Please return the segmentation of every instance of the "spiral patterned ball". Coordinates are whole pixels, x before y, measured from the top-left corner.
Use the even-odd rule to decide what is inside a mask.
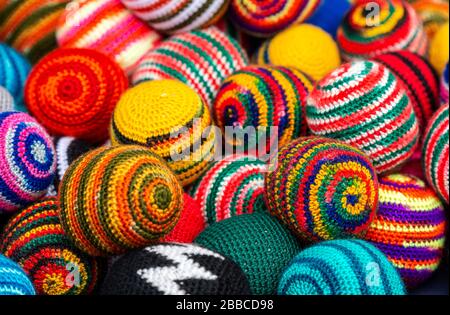
[[[266,174],[265,183],[265,194],[269,210],[273,215],[277,217],[301,239],[311,242],[333,239],[359,237],[366,232],[375,215],[378,202],[378,182],[376,172],[369,159],[359,150],[343,143],[325,138],[313,137],[304,137],[293,141],[281,149],[278,154],[278,163],[274,171]]]
[[[447,63],[443,74],[441,78],[440,96],[440,100],[441,104],[445,104],[449,102],[449,64]]]
[[[419,0],[413,2],[412,5],[415,10],[421,18],[423,22],[424,28],[426,32],[429,39],[431,40],[434,36],[438,28],[443,24],[449,20],[449,5],[448,0]]]
[[[106,141],[108,134],[108,129],[113,110],[121,95],[128,86],[127,78],[119,66],[107,56],[92,50],[73,48],[56,50],[45,57],[34,67],[30,75],[25,88],[25,100],[31,114],[51,133],[57,135],[71,136],[94,142]]]
[[[18,264],[1,254],[0,255],[0,296],[5,295],[35,295],[36,293],[32,283],[22,268]]]
[[[172,230],[178,221],[183,204],[183,193],[182,188],[175,176],[166,165],[164,161],[144,147],[123,145],[107,148],[103,147],[89,152],[78,159],[71,165],[65,174],[61,183],[59,195],[61,223],[66,233],[80,249],[93,256],[103,256],[121,254],[132,249],[143,247],[159,240]]]
[[[0,213],[5,212],[12,212],[37,200],[44,195],[52,182],[56,171],[56,159],[54,146],[50,137],[43,128],[35,119],[24,113],[14,112],[2,112],[0,115]]]

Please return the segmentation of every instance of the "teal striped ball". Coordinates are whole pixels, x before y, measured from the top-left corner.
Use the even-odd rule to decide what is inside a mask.
[[[0,295],[35,295],[35,290],[30,279],[28,277],[23,269],[19,265],[8,258],[0,254]]]

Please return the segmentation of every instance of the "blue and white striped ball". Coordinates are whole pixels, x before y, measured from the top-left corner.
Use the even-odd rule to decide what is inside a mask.
[[[28,277],[25,272],[19,265],[8,258],[0,254],[0,295],[35,295],[35,290],[32,283]]]

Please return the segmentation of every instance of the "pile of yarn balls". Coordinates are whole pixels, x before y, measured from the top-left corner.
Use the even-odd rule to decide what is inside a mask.
[[[446,246],[449,204],[449,106],[448,102],[449,8],[447,0],[297,0],[271,1],[240,0],[6,0],[0,2],[0,295],[405,295],[423,287],[448,261]]]

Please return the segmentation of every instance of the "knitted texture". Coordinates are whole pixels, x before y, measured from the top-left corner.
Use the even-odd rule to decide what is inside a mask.
[[[283,67],[261,66],[249,66],[236,72],[225,80],[220,89],[213,105],[213,115],[218,126],[224,131],[226,126],[245,128],[250,127],[278,127],[278,144],[281,146],[298,137],[306,135],[307,131],[307,126],[305,117],[306,99],[313,86],[312,81],[300,71]],[[252,146],[251,141],[243,143],[241,138],[236,139],[224,137],[228,145],[243,146],[247,149]],[[253,145],[258,146],[258,138]]]
[[[0,214],[3,212],[12,212],[35,201],[45,194],[54,177],[56,169],[56,160],[54,147],[51,139],[44,129],[39,125],[35,119],[24,113],[14,112],[2,112],[0,115]]]
[[[186,32],[206,27],[215,23],[226,13],[230,0],[143,0],[139,1],[133,0],[122,0],[122,3],[138,17],[145,21],[156,30],[169,34]]]
[[[370,241],[383,252],[397,269],[408,288],[416,287],[428,279],[437,268],[442,258],[445,240],[446,221],[444,208],[440,201],[431,188],[426,187],[425,183],[414,177],[396,174],[380,178],[379,206],[376,218],[372,223],[365,237],[366,240]]]
[[[440,96],[440,100],[441,104],[445,104],[449,102],[449,64],[447,63],[443,74],[441,78]]]
[[[418,53],[420,55],[425,56],[427,52],[428,42],[427,36],[423,28],[422,21],[411,5],[402,0],[357,0],[342,22],[337,35],[337,40],[340,47],[343,59],[347,60],[371,58],[378,55],[399,50],[406,50]]]
[[[449,203],[449,106],[448,103],[442,106],[433,116],[430,121],[424,136],[422,158],[424,172],[428,182],[434,189],[442,199]]]
[[[249,281],[252,294],[274,294],[276,290],[276,286],[282,272],[292,258],[298,253],[300,249],[294,237],[274,218],[267,214],[261,213],[253,213],[233,217],[211,225],[207,228],[196,238],[195,242],[204,247],[217,252],[235,261],[242,269]]]
[[[148,146],[150,150],[165,159],[170,167],[178,176],[183,186],[187,186],[204,173],[209,165],[215,151],[215,133],[213,128],[209,128],[209,132],[202,139],[202,135],[212,123],[208,107],[202,99],[195,91],[185,84],[175,80],[157,80],[139,84],[125,93],[117,105],[113,115],[111,131],[111,139],[113,144],[137,144]]]
[[[442,75],[447,64],[449,60],[449,21],[440,27],[436,33],[431,43],[429,53],[429,59],[432,64],[439,75]]]
[[[210,27],[206,29],[180,34],[169,38],[145,56],[134,73],[132,79],[134,85],[149,80],[176,79],[187,84],[192,88],[211,106],[219,88],[222,83],[228,76],[244,67],[248,64],[248,59],[246,53],[233,38],[214,27]]]
[[[338,29],[346,13],[350,10],[351,6],[353,0],[320,0],[318,6],[310,17],[306,19],[306,23],[314,25],[320,27],[328,33],[334,38],[336,37]]]
[[[233,261],[217,253],[193,244],[177,244],[173,243],[150,246],[140,250],[126,254],[113,263],[112,267],[102,286],[101,294],[108,295],[235,295],[249,294],[249,285],[244,273]]]
[[[361,240],[334,240],[320,243],[304,250],[293,259],[282,275],[278,288],[278,294],[285,295],[405,295],[404,285],[398,273],[382,252],[369,243]]]
[[[340,57],[338,47],[330,35],[318,27],[310,24],[302,24],[292,26],[263,43],[259,49],[256,58],[259,65],[268,64],[295,68],[305,73],[315,80],[319,80],[328,73],[336,68],[340,65]]]
[[[35,291],[32,283],[24,271],[19,265],[8,258],[0,254],[0,295],[35,295]]]
[[[14,99],[7,89],[1,86],[0,87],[0,112],[9,111],[14,111],[15,105]]]
[[[60,223],[58,206],[55,199],[47,199],[36,203],[23,210],[7,224],[2,235],[0,249],[3,254],[20,264],[31,279],[38,294],[43,295],[69,295],[88,294],[92,292],[96,285],[99,277],[99,263],[76,248],[65,234]],[[77,279],[72,275],[75,271],[78,275]]]
[[[413,107],[404,87],[390,70],[381,64],[369,61],[357,61],[345,64],[331,73],[317,84],[315,88],[310,94],[306,110],[306,118],[310,129],[314,134],[340,140],[361,150],[368,155],[378,172],[385,172],[408,160],[415,150],[418,142],[419,127]]]
[[[58,49],[43,58],[33,69],[30,75],[25,88],[25,101],[30,112],[39,121],[53,134],[77,137],[94,142],[106,141],[108,134],[108,128],[113,110],[121,95],[128,86],[127,78],[118,65],[108,57],[95,51],[86,49]]]
[[[426,32],[429,39],[433,38],[438,28],[443,24],[449,20],[449,5],[448,0],[418,0],[411,4],[415,10],[421,18],[423,22],[424,28]]]
[[[96,50],[109,56],[117,62],[127,73],[131,72],[139,61],[148,51],[156,46],[161,39],[160,35],[136,17],[122,4],[120,0],[73,0],[72,4],[67,6],[61,18],[58,26],[56,35],[59,46],[69,47],[88,48]]]
[[[128,250],[145,246],[160,239],[172,230],[178,221],[183,202],[182,189],[175,176],[160,158],[153,154],[148,149],[138,146],[118,146],[109,148],[103,147],[92,151],[82,156],[73,163],[66,172],[61,183],[59,195],[61,220],[64,230],[80,249],[94,256],[103,256],[123,253]]]

